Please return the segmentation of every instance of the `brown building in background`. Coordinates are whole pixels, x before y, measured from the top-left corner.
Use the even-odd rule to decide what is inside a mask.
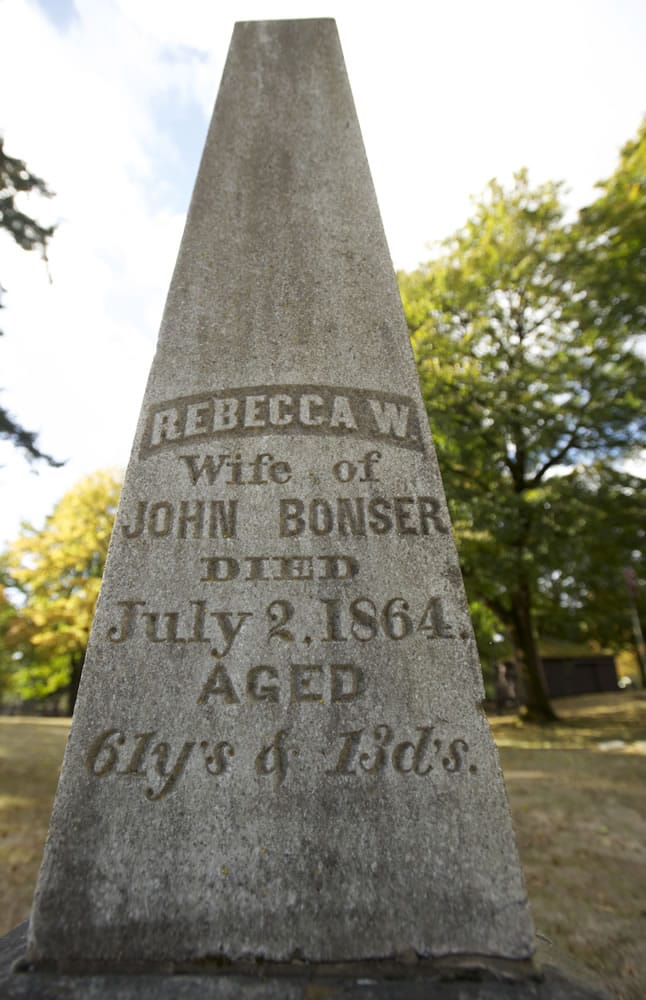
[[[578,657],[543,657],[542,661],[550,697],[558,697],[592,693],[618,691],[617,676],[614,657],[610,655],[589,655]]]

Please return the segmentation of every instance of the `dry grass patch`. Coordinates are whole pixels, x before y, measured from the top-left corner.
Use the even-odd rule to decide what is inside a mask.
[[[646,995],[646,782],[646,699],[637,695],[617,694],[556,701],[560,722],[546,728],[520,723],[512,715],[491,719],[505,774],[513,817],[537,932],[554,943],[556,950],[595,971],[618,1000],[642,1000]],[[28,916],[68,727],[68,721],[0,718],[0,933],[4,933]]]
[[[537,932],[579,962],[595,972],[619,1000],[642,1000],[646,995],[646,952],[643,945],[646,929],[646,699],[623,694],[563,700],[554,703],[561,721],[546,728],[519,723],[512,718],[492,719],[492,726],[500,751],[520,853]]]
[[[0,717],[0,933],[5,933],[24,920],[28,916],[46,834],[61,761],[69,728],[69,720],[10,717]]]

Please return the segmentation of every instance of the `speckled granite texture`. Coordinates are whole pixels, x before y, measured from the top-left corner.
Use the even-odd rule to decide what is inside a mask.
[[[28,957],[63,971],[173,961],[341,962],[473,954],[523,960],[532,952],[533,932],[500,769],[481,703],[482,679],[443,491],[334,21],[244,22],[236,26],[173,278],[120,505],[34,904]]]

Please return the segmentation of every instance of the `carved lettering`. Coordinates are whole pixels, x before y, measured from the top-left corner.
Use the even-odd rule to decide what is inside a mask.
[[[277,703],[279,699],[278,673],[275,667],[260,665],[249,670],[247,677],[247,693],[250,699],[255,702],[266,702]]]
[[[446,534],[450,529],[441,517],[439,499],[432,497],[351,497],[341,497],[332,499],[316,498],[306,502],[298,498],[284,498],[279,501],[279,533],[282,538],[299,537],[310,534],[314,536],[328,536],[333,535],[363,537],[369,534],[384,535],[393,532],[399,535],[429,536],[435,532]]]
[[[272,742],[261,750],[256,758],[255,765],[256,773],[261,776],[274,775],[276,788],[281,785],[285,777],[288,767],[288,752],[285,746],[285,740],[288,734],[288,730],[281,730],[276,733]]]
[[[368,642],[382,636],[394,641],[406,639],[418,632],[430,639],[455,637],[455,627],[445,619],[444,606],[441,597],[430,597],[418,621],[419,609],[415,614],[411,602],[400,596],[389,599],[380,608],[367,596],[359,596],[346,607],[343,599],[336,597],[319,599],[325,610],[325,631],[322,642],[345,642],[349,639],[355,639],[360,642]]]
[[[359,563],[352,557],[344,555],[309,556],[295,555],[286,555],[274,556],[267,554],[236,559],[232,557],[215,555],[199,558],[204,570],[199,582],[212,583],[228,582],[239,577],[247,581],[276,581],[349,580],[354,578],[359,571]]]
[[[236,693],[231,679],[224,664],[218,663],[212,670],[196,702],[200,705],[207,704],[210,699],[221,698],[224,704],[238,704],[240,700]]]
[[[358,777],[362,774],[377,777],[390,767],[399,775],[425,777],[436,771],[454,774],[465,770],[472,775],[477,773],[477,764],[465,767],[469,750],[469,744],[462,738],[452,739],[445,748],[445,739],[438,737],[432,738],[436,728],[432,725],[419,726],[416,731],[419,735],[414,739],[405,739],[392,745],[396,738],[392,728],[382,722],[371,730],[361,729],[339,733],[342,742],[334,767],[325,772],[331,776],[341,775]]]
[[[401,405],[391,402],[381,402],[371,398],[368,402],[378,429],[381,434],[394,436],[400,439],[404,439],[407,433],[410,408],[409,405]]]
[[[270,397],[269,402],[269,422],[272,427],[285,427],[290,425],[293,421],[292,402],[291,396],[284,393],[279,393]]]
[[[340,733],[344,740],[343,745],[336,764],[335,768],[326,772],[328,775],[336,774],[351,775],[355,774],[355,764],[358,753],[362,735],[363,735],[363,729],[352,731]]]
[[[147,786],[143,792],[149,801],[156,802],[167,796],[186,772],[187,766],[197,744],[197,740],[187,740],[175,751],[169,741],[157,739],[157,734],[155,730],[134,735],[134,748],[131,740],[122,730],[114,728],[101,732],[91,744],[86,759],[86,767],[90,774],[99,779],[113,778],[129,780],[145,779]],[[227,740],[211,743],[204,740],[199,744],[203,753],[205,771],[211,775],[224,775],[230,767],[230,760],[236,754],[233,745]]]
[[[204,575],[199,579],[203,582],[227,582],[237,577],[239,573],[240,569],[238,561],[229,557],[223,557],[216,556],[212,557],[203,557],[199,561],[204,564]]]
[[[157,643],[172,642],[184,642],[186,640],[178,635],[179,612],[170,612],[161,614],[155,613],[142,612],[141,617],[145,622],[145,631],[146,637],[149,641]],[[166,622],[166,629],[159,635],[159,626],[160,620]]]
[[[323,669],[322,665],[304,664],[291,664],[291,699],[292,703],[315,702],[323,703],[322,682],[321,677]]]
[[[387,761],[386,749],[393,740],[393,732],[389,725],[384,724],[376,726],[372,733],[373,745],[372,750],[373,756],[368,752],[361,753],[359,757],[359,765],[367,774],[374,775],[379,773],[384,767]]]
[[[165,779],[156,791],[152,785],[146,789],[145,793],[147,798],[153,802],[166,796],[172,789],[184,771],[188,760],[195,745],[195,741],[186,741],[172,764],[171,759],[172,750],[168,742],[159,742],[152,751],[152,756],[156,758],[154,769],[158,776]]]
[[[299,406],[299,421],[305,427],[319,427],[323,422],[323,417],[321,410],[324,404],[322,398],[318,395],[306,393],[300,397]]]
[[[429,637],[452,638],[454,635],[454,630],[452,625],[445,620],[444,610],[442,600],[438,597],[431,597],[426,607],[422,618],[418,626],[419,630],[425,632]]]
[[[87,759],[88,770],[97,777],[102,777],[112,772],[119,760],[119,748],[126,742],[124,734],[116,729],[110,729],[100,734],[91,744]]]
[[[267,608],[267,614],[271,624],[268,634],[268,639],[277,638],[284,641],[293,642],[295,638],[293,632],[285,627],[294,615],[294,608],[290,601],[278,600],[272,602]]]
[[[357,423],[351,408],[350,401],[346,396],[335,396],[332,402],[332,410],[330,418],[330,427],[335,428],[340,427],[347,430],[357,430]]]
[[[352,482],[358,474],[360,482],[378,482],[379,480],[375,473],[374,467],[381,457],[381,452],[377,451],[368,451],[363,459],[355,463],[349,460],[341,460],[332,467],[333,472],[338,481],[343,483]]]
[[[266,453],[257,454],[252,460],[244,461],[240,452],[225,452],[218,455],[210,454],[203,456],[192,454],[179,455],[179,459],[186,467],[191,483],[196,486],[202,479],[207,485],[247,486],[251,485],[264,486],[273,483],[283,486],[292,479],[292,470],[289,462],[276,460],[272,454]]]
[[[122,536],[128,540],[144,537],[155,539],[172,537],[183,539],[190,538],[195,539],[236,538],[237,532],[238,499],[229,500],[182,500],[178,502],[164,501],[151,502],[147,500],[138,501],[133,519],[120,525]]]
[[[420,735],[416,742],[404,741],[398,744],[393,750],[392,761],[395,770],[403,774],[414,773],[420,775],[425,775],[431,770],[433,765],[427,758],[431,744],[432,726],[417,727]],[[435,748],[437,752],[441,747],[441,741],[437,739]]]
[[[129,736],[117,727],[102,731],[91,743],[84,762],[90,775],[101,780],[121,780],[134,789],[141,780],[145,797],[151,802],[157,802],[169,795],[190,770],[194,778],[201,773],[223,778],[232,772],[235,747],[229,739],[191,738],[175,743],[159,737],[155,729]],[[438,734],[439,727],[431,724],[418,726],[412,736],[405,734],[399,740],[390,724],[382,722],[374,726],[339,732],[341,743],[334,766],[325,771],[327,777],[381,780],[388,770],[407,779],[477,774],[477,765],[468,762],[469,746],[465,739]],[[309,746],[288,745],[289,730],[280,728],[251,759],[258,778],[273,777],[276,790],[284,782],[292,760],[300,759],[300,766],[312,771],[312,760],[321,759],[314,747],[314,758],[308,757]],[[291,702],[299,704],[317,703],[323,701],[326,684],[326,668],[319,664],[294,664],[290,668],[288,682]],[[247,690],[251,701],[276,703],[279,699],[279,673],[275,667],[261,665],[251,669],[247,676]],[[356,695],[363,683],[361,671],[350,663],[332,666],[331,681],[332,701],[345,700],[349,694]],[[223,697],[236,697],[231,678],[219,663],[209,678],[213,688]],[[451,780],[468,780],[464,777]]]
[[[117,602],[117,607],[123,608],[120,624],[110,627],[108,631],[108,639],[114,643],[120,643],[132,638],[137,617],[137,608],[145,606],[146,602],[139,600],[133,601],[123,601]]]
[[[452,640],[460,633],[459,625],[447,620],[442,597],[433,596],[413,601],[398,595],[378,605],[368,596],[361,595],[346,604],[342,597],[319,598],[317,603],[321,610],[312,621],[303,607],[303,602],[277,599],[266,604],[267,639],[291,643],[305,640],[299,628],[308,628],[309,643],[314,637],[325,643],[344,643],[351,639],[363,643],[382,638],[397,642],[419,635],[431,640],[445,639]],[[255,616],[252,611],[211,608],[205,600],[192,600],[182,609],[152,609],[142,599],[117,602],[118,620],[107,628],[107,638],[111,643],[120,644],[131,640],[139,633],[151,644],[209,643],[211,655],[219,659],[226,656],[245,627]],[[210,556],[201,559],[204,574],[198,579],[205,583],[225,584],[243,575],[247,579],[270,581],[308,582],[313,580],[342,581],[352,579],[358,570],[356,562],[345,556],[321,557],[317,559],[294,557],[251,557],[239,561],[230,557]]]
[[[204,754],[207,771],[211,774],[216,775],[222,775],[229,769],[230,761],[226,758],[231,758],[235,755],[235,751],[232,745],[227,741],[223,741],[213,744],[213,749],[209,750],[209,743],[206,741],[201,741],[200,746]]]
[[[252,613],[248,612],[235,613],[225,612],[211,612],[212,617],[216,618],[224,643],[223,648],[219,649],[215,645],[210,652],[217,658],[223,658],[229,651],[235,639],[238,635],[246,619],[252,617]],[[235,616],[238,620],[235,624],[233,620]]]
[[[380,440],[395,446],[422,452],[424,447],[419,416],[413,401],[408,397],[361,389],[315,385],[282,385],[230,389],[225,392],[183,397],[158,404],[149,410],[141,452],[143,458],[160,450],[187,442],[203,442],[233,435],[290,434],[319,434]],[[199,456],[183,456],[191,476],[218,475],[220,470],[216,456],[198,466]],[[266,480],[277,482],[266,464]],[[365,481],[369,478],[364,467]]]
[[[330,668],[331,692],[330,697],[331,703],[356,701],[364,692],[366,687],[365,675],[362,669],[352,664],[333,664]]]
[[[203,500],[187,501],[180,501],[179,508],[178,537],[184,539],[188,535],[195,539],[202,538],[204,533],[204,524],[205,504]],[[219,509],[223,511],[223,504]]]
[[[208,420],[210,409],[208,403],[194,403],[187,406],[184,436],[188,437],[208,431],[209,424]]]
[[[145,772],[143,769],[144,759],[156,734],[155,730],[135,735],[136,744],[134,751],[125,770],[119,772],[120,774],[131,775],[144,776]]]
[[[131,640],[139,629],[148,642],[156,644],[164,643],[179,644],[190,642],[211,643],[211,654],[219,659],[227,655],[247,620],[253,617],[252,611],[209,610],[205,601],[189,601],[189,610],[154,611],[141,609],[147,606],[147,602],[139,600],[117,602],[117,607],[122,609],[119,623],[109,627],[107,633],[108,640],[113,643],[121,643]],[[215,622],[215,627],[210,623],[209,618]]]
[[[178,440],[183,436],[179,424],[178,410],[174,406],[167,409],[162,408],[157,410],[152,417],[152,425],[150,429],[150,445],[154,448],[164,443]]]
[[[208,674],[197,700],[198,705],[214,704],[220,706],[238,705],[245,698],[252,704],[298,704],[325,705],[354,702],[362,697],[366,689],[366,680],[364,670],[352,663],[317,664],[292,662],[280,667],[264,664],[256,665],[239,674],[220,662]]]
[[[448,750],[448,756],[442,758],[442,766],[449,772],[457,772],[461,770],[463,766],[466,753],[469,749],[468,744],[462,739],[455,739],[450,744]],[[469,769],[473,772],[473,766]]]
[[[362,537],[366,535],[365,502],[362,498],[339,498],[337,502],[338,524],[339,533],[344,536],[350,535]]]
[[[216,434],[221,432],[236,429],[238,422],[239,400],[232,398],[213,398],[213,409],[212,432]]]

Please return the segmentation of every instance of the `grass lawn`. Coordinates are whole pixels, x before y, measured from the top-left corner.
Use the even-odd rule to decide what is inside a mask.
[[[38,871],[70,720],[0,716],[0,933],[5,933],[27,917]]]
[[[537,932],[541,940],[551,942],[556,960],[571,958],[593,970],[618,1000],[642,1000],[646,995],[646,771],[646,697],[625,693],[560,700],[554,704],[562,721],[548,729],[520,723],[513,715],[490,719],[500,753]],[[0,934],[27,918],[68,728],[67,721],[0,717]]]
[[[537,933],[554,944],[557,956],[560,950],[597,973],[608,989],[620,1000],[643,1000],[646,996],[646,724],[646,698],[622,693],[560,700],[553,703],[562,723],[546,728],[521,724],[513,717],[491,718],[492,728],[498,745]]]

